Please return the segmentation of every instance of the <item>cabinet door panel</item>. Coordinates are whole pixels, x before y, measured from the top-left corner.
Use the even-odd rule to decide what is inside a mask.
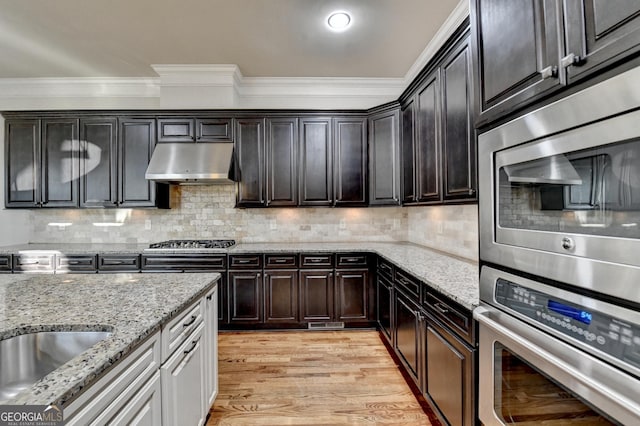
[[[300,316],[302,321],[332,321],[334,316],[333,272],[329,270],[310,270],[306,271],[300,271]]]
[[[402,110],[401,119],[402,117],[402,136],[401,140],[402,154],[402,184],[403,204],[416,202],[415,191],[415,179],[414,146],[415,142],[414,121],[414,102],[412,99]]]
[[[366,155],[367,151],[365,119],[351,119],[335,118],[334,161],[335,205],[365,205],[367,200],[366,193],[367,172]]]
[[[332,157],[331,118],[321,119],[300,119],[300,163],[299,171],[300,175],[299,194],[300,205],[307,205],[326,206],[331,205],[333,198]]]
[[[371,116],[369,120],[369,138],[370,142],[369,163],[369,180],[370,184],[369,197],[369,205],[400,205],[400,169],[399,154],[400,143],[399,124],[400,120],[399,109]]]
[[[190,142],[194,141],[194,120],[191,118],[159,118],[157,121],[157,128],[158,142]]]
[[[116,181],[117,171],[117,120],[113,118],[103,118],[99,119],[80,119],[80,147],[81,151],[80,162],[80,207],[115,207],[117,199],[117,185]]]
[[[264,292],[265,296],[265,322],[269,323],[286,322],[298,322],[298,283],[297,270],[279,270],[265,272]]]
[[[378,276],[377,281],[377,320],[382,330],[389,342],[392,342],[392,321],[393,291],[393,286],[382,277]]]
[[[45,207],[78,207],[79,150],[78,119],[42,120],[42,202]]]
[[[228,272],[228,284],[230,303],[229,322],[233,323],[262,322],[262,280],[260,272],[244,271]]]
[[[40,120],[6,120],[5,125],[5,203],[7,207],[36,207],[40,200],[39,185],[39,172]]]
[[[416,161],[416,177],[417,187],[416,193],[418,202],[440,201],[441,197],[440,168],[440,110],[439,106],[440,98],[440,82],[439,71],[436,71],[427,81],[426,85],[417,95],[418,102],[416,114],[417,129],[415,145]]]
[[[427,365],[426,378],[426,391],[446,418],[449,424],[464,425],[473,425],[475,416],[473,402],[474,398],[473,393],[474,382],[473,371],[473,351],[461,343],[457,338],[432,321],[426,330],[426,360]]]
[[[256,207],[263,206],[265,202],[264,193],[264,121],[261,119],[238,119],[236,123],[236,150],[240,171],[240,181],[238,184],[238,194],[237,205],[247,207],[252,206]]]
[[[145,179],[145,173],[155,145],[155,119],[138,119],[124,118],[120,120],[119,136],[119,170],[118,174],[120,195],[118,205],[122,207],[151,207],[155,205],[156,187],[153,182]]]
[[[196,119],[196,142],[220,142],[231,141],[233,140],[232,125],[232,118],[213,118],[209,119]]]
[[[442,145],[444,162],[444,198],[449,200],[475,198],[476,188],[476,147],[471,106],[472,102],[471,62],[468,38],[446,58],[442,68],[443,108],[442,118],[443,122],[443,141]]]
[[[564,0],[567,40],[567,53],[579,56],[578,63],[568,64],[567,73],[569,82],[585,76],[623,59],[640,51],[640,3],[636,0],[618,0],[614,1],[606,0]]]
[[[471,15],[476,17],[477,46],[480,90],[480,103],[481,121],[506,113],[560,86],[560,80],[550,72],[545,74],[543,70],[552,70],[555,66],[557,71],[559,53],[558,10],[558,2],[553,0],[473,0]],[[483,113],[491,109],[491,114]]]
[[[267,206],[297,206],[297,160],[298,130],[296,118],[286,119],[267,119],[267,145],[266,152],[267,158],[266,162],[267,172]]]
[[[369,282],[367,270],[341,270],[336,272],[336,300],[337,320],[347,322],[367,320],[369,316]]]
[[[397,351],[405,363],[411,376],[418,385],[419,381],[419,331],[419,322],[418,311],[415,307],[398,292],[396,292],[395,309],[395,320],[396,330],[395,341]]]

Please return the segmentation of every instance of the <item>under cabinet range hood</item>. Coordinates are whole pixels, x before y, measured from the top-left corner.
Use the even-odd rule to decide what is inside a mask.
[[[223,143],[160,143],[156,145],[152,156],[145,174],[146,179],[164,183],[178,184],[182,185],[189,184],[232,184],[236,179],[236,172],[233,143],[227,142]]]

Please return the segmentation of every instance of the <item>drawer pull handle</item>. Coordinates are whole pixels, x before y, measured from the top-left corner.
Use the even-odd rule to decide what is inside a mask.
[[[78,265],[82,263],[79,261],[69,261],[68,264],[71,265]]]
[[[325,259],[323,258],[309,258],[306,260],[310,261],[308,262],[317,263],[325,261]]]
[[[445,308],[441,303],[435,303],[434,306],[440,313],[445,314],[449,313],[449,309]]]
[[[191,325],[196,321],[197,317],[196,315],[192,315],[191,318],[191,320],[185,323],[183,323],[183,327],[187,327]]]
[[[342,260],[345,262],[359,262],[362,260],[359,258],[352,257],[350,258],[343,258]]]
[[[235,262],[239,264],[246,264],[251,263],[257,260],[255,259],[236,259]]]
[[[188,354],[194,350],[197,346],[198,345],[198,341],[196,340],[191,342],[193,343],[192,344],[190,348],[184,351],[184,354]]]
[[[273,262],[276,263],[285,263],[289,261],[288,259],[273,259]]]
[[[212,295],[209,295],[205,298],[210,301],[211,299],[212,301]]]
[[[20,263],[22,265],[39,265],[40,262],[37,260],[21,260]]]

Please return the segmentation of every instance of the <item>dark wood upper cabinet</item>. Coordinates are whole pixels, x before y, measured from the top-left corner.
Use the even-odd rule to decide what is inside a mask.
[[[299,184],[299,205],[308,206],[330,206],[333,202],[333,165],[332,134],[332,120],[329,116],[324,118],[300,118]]]
[[[476,126],[482,127],[556,93],[564,87],[606,71],[611,75],[618,72],[612,68],[636,56],[640,51],[640,3],[636,0],[609,1],[605,0],[472,0],[471,11],[474,41],[473,51],[477,77],[477,113]]]
[[[157,118],[157,132],[158,142],[192,142],[195,140],[195,136],[194,118]]]
[[[402,131],[401,135],[402,179],[402,204],[410,204],[416,202],[415,191],[415,128],[414,123],[415,115],[414,100],[412,97],[403,107],[401,111],[401,121]]]
[[[334,168],[333,182],[335,186],[334,193],[335,198],[334,205],[339,206],[362,206],[367,204],[367,157],[366,118],[335,118],[333,123],[334,131]]]
[[[446,57],[441,68],[442,84],[442,121],[442,146],[444,190],[443,196],[445,200],[472,199],[476,198],[477,180],[476,138],[473,123],[473,92],[471,56],[468,36]]]
[[[240,180],[238,184],[237,201],[237,206],[244,207],[261,207],[265,205],[264,177],[264,166],[265,162],[264,149],[264,119],[254,118],[241,118],[236,120],[236,142],[235,140],[236,155],[239,167],[239,172]]]
[[[40,188],[39,177],[41,172],[40,163],[40,120],[34,119],[16,119],[5,121],[5,204],[7,208],[15,207],[19,208],[37,207],[40,203]]]
[[[79,164],[79,144],[78,119],[47,119],[42,121],[42,144],[41,148],[42,176],[42,205],[49,207],[78,207],[78,188]]]
[[[117,186],[117,119],[113,117],[103,118],[84,118],[80,120],[80,207],[114,207],[118,202]]]
[[[298,137],[298,118],[269,118],[266,122],[267,133],[266,138],[266,206],[296,206],[298,201],[297,155]]]
[[[566,67],[567,77],[569,83],[600,70],[640,51],[640,2],[636,0],[618,0],[614,1],[606,0],[564,0],[564,7],[565,27],[567,43],[567,49],[560,65]]]
[[[195,118],[196,132],[196,142],[229,142],[233,141],[233,127],[231,118]]]
[[[417,109],[415,114],[416,128],[414,147],[415,151],[415,199],[419,202],[441,201],[442,197],[441,193],[440,134],[440,77],[439,68],[426,80],[426,85],[417,93]]]
[[[155,118],[135,118],[123,117],[119,119],[118,146],[118,183],[119,195],[117,203],[118,207],[155,207],[157,200],[162,205],[168,202],[168,185],[158,185],[151,181],[145,179],[146,167],[149,163],[155,144]],[[156,195],[156,190],[163,192]]]
[[[479,121],[505,113],[521,106],[533,98],[538,98],[561,84],[558,73],[559,44],[558,17],[558,0],[473,0],[471,4],[471,16],[475,16],[476,51],[477,55],[476,62],[479,74]]]
[[[369,205],[400,205],[400,113],[398,105],[392,109],[372,114],[369,118]]]

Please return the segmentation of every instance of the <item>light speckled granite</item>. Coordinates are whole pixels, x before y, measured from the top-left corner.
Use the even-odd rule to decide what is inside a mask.
[[[199,249],[188,249],[155,251],[144,250],[149,246],[142,244],[31,244],[19,246],[9,246],[0,248],[0,253],[9,253],[45,251],[56,251],[64,254],[152,253],[227,253],[231,254],[254,253],[292,253],[315,252],[370,252],[378,254],[420,279],[438,291],[471,310],[479,304],[479,265],[475,262],[412,243],[402,242],[320,242],[298,243],[275,243],[240,243],[228,249],[205,250]]]
[[[11,400],[1,404],[63,404],[95,380],[107,369],[134,349],[139,343],[159,329],[174,316],[200,297],[215,284],[219,277],[219,273],[194,274],[168,273],[164,274],[104,274],[36,275],[16,274],[0,275],[0,340],[21,334],[42,331],[68,331],[99,330],[112,332],[111,336],[71,360]]]
[[[465,307],[471,310],[479,305],[479,267],[477,263],[441,252],[410,243],[383,243],[364,242],[362,243],[282,243],[260,244],[239,244],[229,250],[229,254],[238,253],[271,253],[322,252],[373,252],[383,257],[406,271],[411,273],[434,289],[458,302]]]

